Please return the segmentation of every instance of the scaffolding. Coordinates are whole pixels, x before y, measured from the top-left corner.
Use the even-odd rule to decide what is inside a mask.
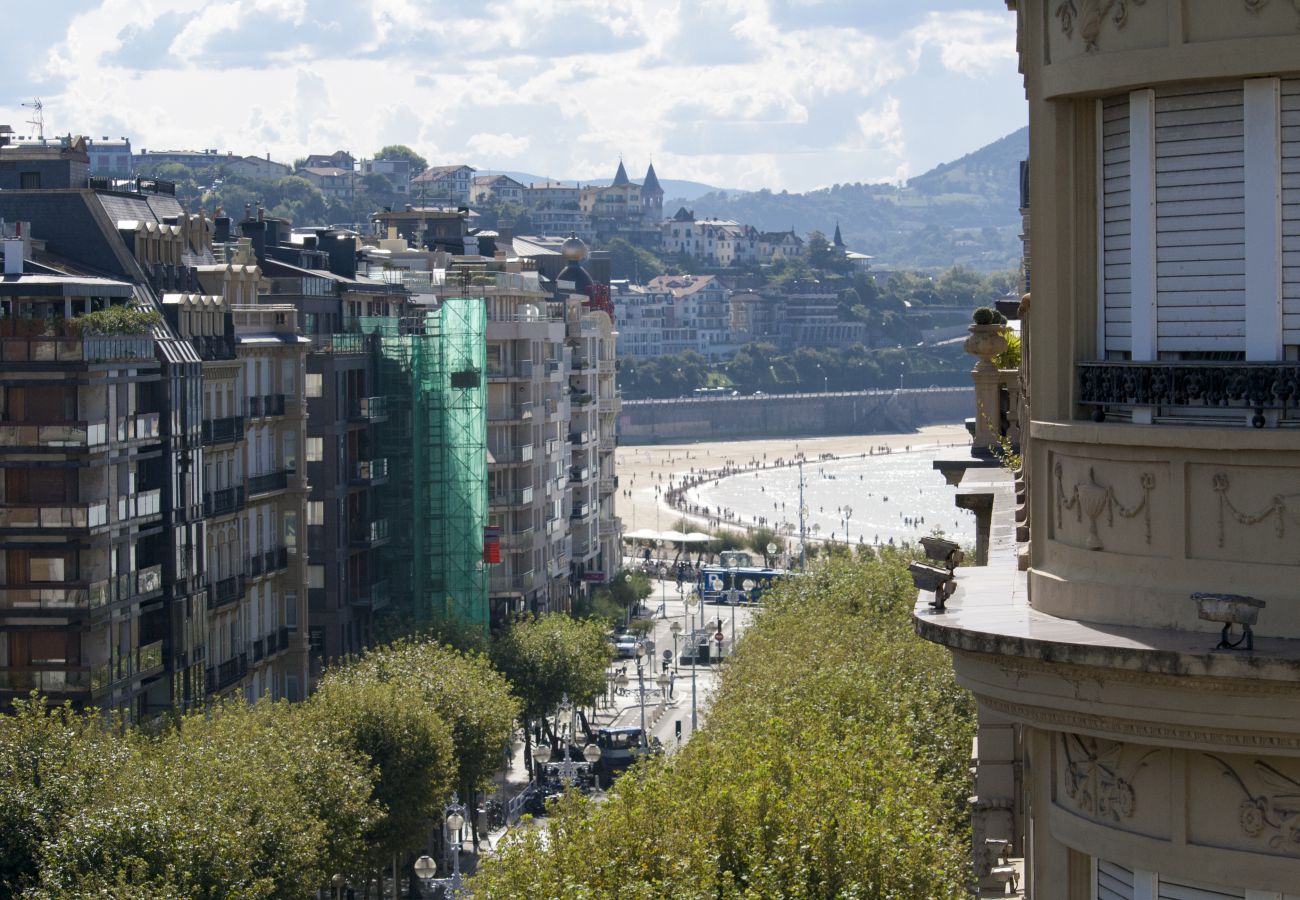
[[[390,450],[390,476],[382,504],[392,524],[393,541],[381,551],[394,602],[411,610],[417,626],[447,621],[488,629],[487,573],[483,560],[483,539],[487,508],[485,377],[485,301],[481,298],[446,298],[441,305],[395,327],[390,319],[360,322],[361,329],[375,334],[379,388],[388,398],[391,413],[379,440]]]

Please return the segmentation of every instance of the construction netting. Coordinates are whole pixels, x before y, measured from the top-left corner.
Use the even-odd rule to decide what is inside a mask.
[[[487,630],[489,619],[487,592],[488,574],[482,559],[487,507],[485,376],[485,301],[481,298],[446,298],[439,307],[397,324],[390,319],[360,321],[361,330],[375,334],[377,387],[389,400],[389,417],[378,436],[382,446],[391,448],[388,481],[381,498],[391,525],[392,541],[380,551],[395,605],[412,610],[418,625],[450,620]]]

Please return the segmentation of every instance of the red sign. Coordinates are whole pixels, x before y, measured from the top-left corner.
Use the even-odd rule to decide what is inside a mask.
[[[723,631],[720,630],[714,634],[713,639],[719,644],[723,643],[724,639]]]
[[[597,571],[593,572],[588,572],[584,574],[584,579],[586,582],[599,583],[604,583],[606,580],[606,573]]]
[[[485,526],[484,531],[483,560],[485,564],[499,564],[501,560],[500,529],[496,526]]]

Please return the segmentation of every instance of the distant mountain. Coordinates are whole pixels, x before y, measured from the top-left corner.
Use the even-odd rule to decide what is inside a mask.
[[[888,184],[843,184],[802,194],[766,190],[745,193],[713,192],[693,199],[666,191],[665,212],[669,215],[684,204],[699,217],[721,217],[749,224],[767,232],[793,229],[802,236],[815,229],[831,236],[838,222],[848,247],[876,258],[872,265],[914,269],[942,269],[958,263],[983,271],[1016,267],[1020,255],[1018,197],[1020,161],[1028,154],[1027,129],[1021,129],[978,150],[910,179],[903,188]]]
[[[741,192],[692,181],[661,178],[660,182],[666,195],[691,200],[713,192],[728,195]],[[478,174],[504,174],[526,185],[534,183],[540,184],[549,181],[573,184],[603,186],[611,183],[613,178],[580,179],[556,178],[515,171],[479,170]],[[634,180],[641,176],[632,176]]]

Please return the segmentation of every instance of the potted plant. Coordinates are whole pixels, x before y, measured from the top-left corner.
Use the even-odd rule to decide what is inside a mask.
[[[997,371],[993,360],[1009,348],[1005,333],[1007,320],[997,311],[989,307],[980,307],[973,312],[973,324],[968,327],[970,334],[964,345],[964,350],[980,359],[976,367],[977,371]]]

